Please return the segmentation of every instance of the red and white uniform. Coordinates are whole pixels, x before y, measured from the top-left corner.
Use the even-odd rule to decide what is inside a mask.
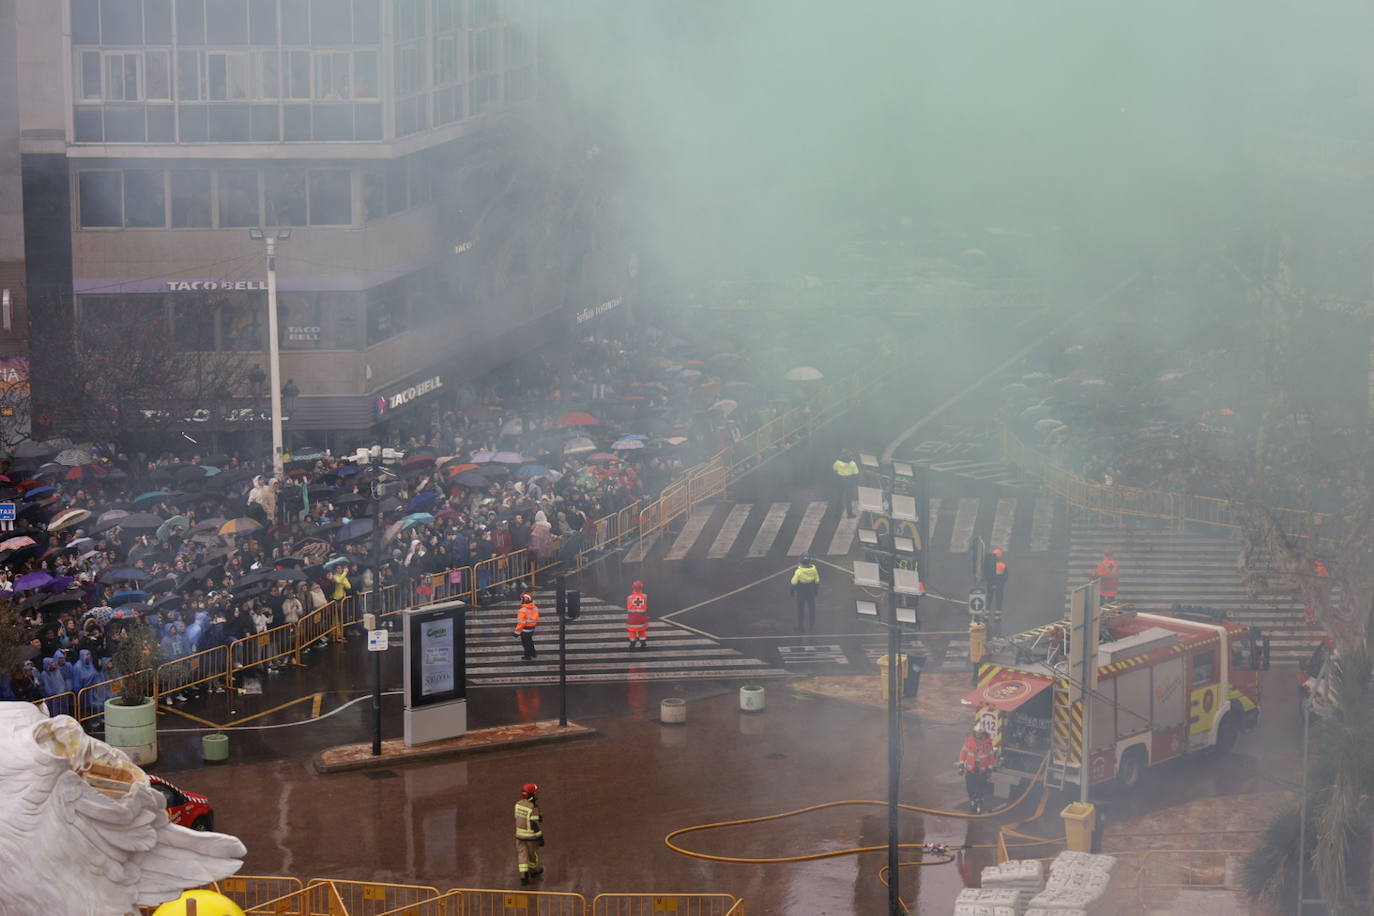
[[[647,595],[637,586],[627,597],[626,602],[627,618],[626,627],[629,640],[646,640],[648,627]]]

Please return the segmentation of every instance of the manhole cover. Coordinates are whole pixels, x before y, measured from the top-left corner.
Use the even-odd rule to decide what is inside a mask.
[[[367,778],[376,780],[381,779],[397,778],[397,773],[390,770],[371,770],[364,773]]]
[[[766,755],[765,756],[766,759],[777,760],[786,758],[787,754],[779,752],[774,752]]]

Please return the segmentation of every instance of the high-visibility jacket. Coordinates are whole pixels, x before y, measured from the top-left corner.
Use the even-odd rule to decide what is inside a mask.
[[[514,633],[519,634],[527,631],[533,631],[537,626],[539,619],[539,611],[533,602],[521,605],[518,611],[516,627]]]
[[[818,569],[813,565],[803,565],[799,564],[795,569],[791,578],[791,585],[795,591],[804,594],[813,594],[818,591],[820,578]]]
[[[516,802],[514,807],[515,817],[515,839],[520,840],[530,840],[542,838],[542,817],[536,802],[532,799],[522,798]]]
[[[1095,568],[1093,577],[1099,581],[1099,590],[1101,595],[1105,597],[1115,597],[1118,592],[1119,568],[1113,559],[1104,559]]]
[[[847,478],[859,475],[859,466],[854,460],[846,461],[842,459],[837,459],[833,464],[833,469],[836,476],[842,478]]]
[[[970,734],[965,740],[961,749],[958,762],[967,770],[977,773],[985,772],[996,765],[996,752],[991,739],[985,736],[980,739]]]
[[[643,626],[648,624],[647,603],[647,595],[639,590],[628,595],[626,600],[627,618],[627,626]]]

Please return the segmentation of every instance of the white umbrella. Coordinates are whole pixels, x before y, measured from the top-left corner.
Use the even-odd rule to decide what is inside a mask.
[[[735,400],[727,399],[723,399],[716,402],[710,406],[709,410],[718,411],[723,415],[727,416],[734,412],[737,408],[738,404]]]
[[[1038,431],[1045,432],[1065,425],[1059,420],[1051,418],[1047,418],[1035,421],[1034,426]]]
[[[564,455],[574,455],[585,454],[596,451],[595,443],[589,437],[573,437],[565,442],[563,449]]]
[[[811,381],[823,379],[825,375],[817,369],[807,366],[799,366],[787,371],[784,378],[789,381]]]
[[[69,448],[60,452],[54,459],[56,463],[71,467],[86,465],[93,462],[92,456],[87,452],[80,449]]]
[[[640,439],[627,438],[618,440],[611,445],[612,450],[628,450],[639,449],[645,447],[645,442]]]

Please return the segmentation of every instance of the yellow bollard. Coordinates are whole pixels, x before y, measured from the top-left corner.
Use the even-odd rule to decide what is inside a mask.
[[[986,626],[978,622],[971,622],[969,626],[969,656],[972,663],[976,666],[980,663],[986,654],[987,644]]]
[[[1061,813],[1065,828],[1067,850],[1072,851],[1090,853],[1092,849],[1093,834],[1095,829],[1095,806],[1090,803],[1074,802],[1066,806]]]

